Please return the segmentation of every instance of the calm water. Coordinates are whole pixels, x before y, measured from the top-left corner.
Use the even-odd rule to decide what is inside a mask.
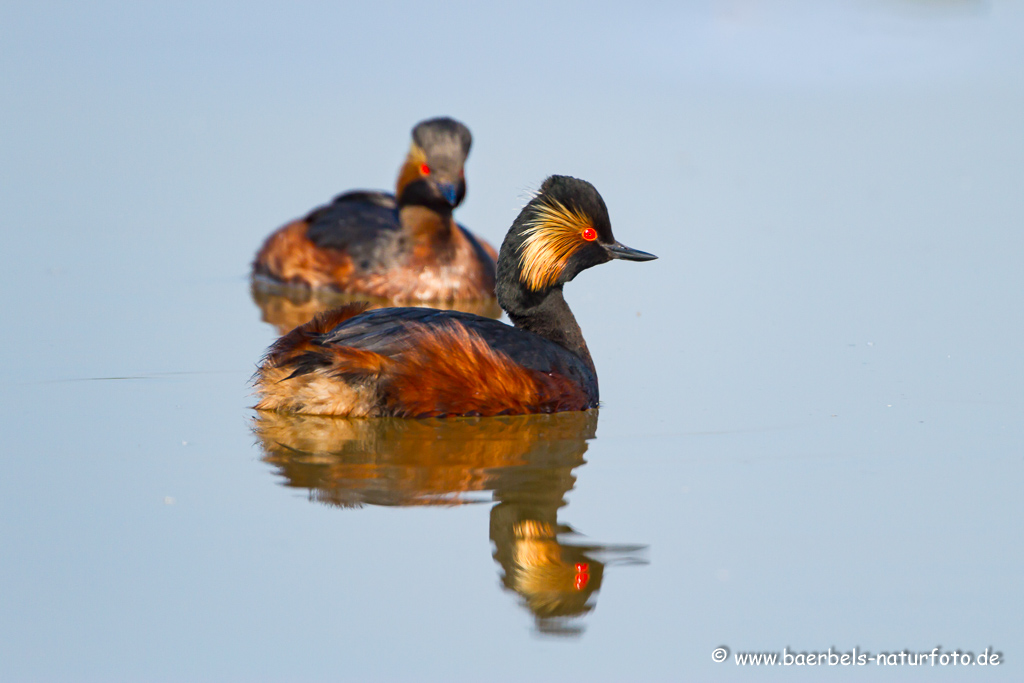
[[[226,4],[159,9],[108,5],[0,9],[0,205],[5,209],[0,329],[8,359],[0,371],[4,470],[0,478],[0,681],[221,680],[871,680],[878,679],[1021,680],[1024,558],[1019,491],[1024,480],[1024,68],[1024,11],[1004,2],[820,2],[816,8],[737,1],[698,4],[689,9],[568,4],[252,8]],[[586,272],[566,289],[601,374],[602,407],[586,414],[424,422],[322,420],[255,415],[247,381],[277,329],[247,279],[248,261],[268,231],[348,188],[391,186],[414,122],[440,113],[460,117],[475,133],[461,221],[497,244],[530,190],[555,171],[585,177],[603,193],[619,240],[661,256],[652,263],[614,263]],[[932,652],[996,650],[1006,662],[994,667],[739,667],[731,655],[748,652]],[[730,649],[726,664],[711,660],[718,646]]]

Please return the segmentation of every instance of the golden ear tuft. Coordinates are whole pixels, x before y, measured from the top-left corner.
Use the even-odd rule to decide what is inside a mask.
[[[425,151],[418,145],[414,141],[411,145],[405,162],[400,170],[398,180],[396,184],[396,195],[400,197],[406,186],[430,173]]]
[[[587,215],[575,209],[571,209],[556,200],[547,200],[537,206],[532,216],[526,223],[524,231],[525,237],[519,249],[521,278],[528,288],[535,291],[551,286],[558,280],[573,253],[587,242],[597,239],[597,233]]]

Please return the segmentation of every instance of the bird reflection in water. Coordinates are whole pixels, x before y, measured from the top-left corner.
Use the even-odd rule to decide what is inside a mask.
[[[365,295],[316,290],[264,280],[257,277],[253,279],[250,289],[252,299],[261,311],[261,319],[275,327],[280,334],[284,334],[312,319],[315,314],[350,303],[369,300],[371,309],[395,306],[394,302],[384,298],[377,299]],[[458,310],[496,319],[501,316],[502,312],[495,299],[481,301],[404,303],[403,306],[421,306],[446,310]]]
[[[602,583],[606,564],[641,564],[642,545],[584,545],[569,526],[558,522],[558,512],[576,481],[573,469],[585,463],[583,456],[597,428],[597,410],[581,412],[484,418],[410,420],[388,419],[350,419],[262,412],[253,421],[265,458],[284,478],[284,485],[308,490],[311,500],[340,507],[450,505],[497,501],[490,513],[490,537],[494,547],[493,556],[502,568],[504,587],[518,594],[535,619],[538,633],[579,636],[583,629],[577,618],[591,611]]]

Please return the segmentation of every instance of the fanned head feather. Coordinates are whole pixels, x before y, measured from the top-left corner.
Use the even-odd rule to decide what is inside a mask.
[[[537,193],[519,213],[503,242],[497,264],[496,292],[499,304],[512,317],[512,311],[524,311],[538,305],[549,290],[559,288],[587,268],[606,262],[612,258],[608,248],[616,246],[606,205],[597,190],[588,182],[568,176],[553,175],[545,180]]]
[[[519,248],[520,275],[524,284],[532,290],[537,291],[554,285],[562,275],[571,256],[589,242],[582,236],[587,229],[593,230],[593,222],[587,215],[577,209],[568,207],[556,199],[548,198],[541,200],[534,208],[533,215],[525,224],[523,231],[524,238]]]
[[[414,182],[423,179],[422,166],[427,163],[427,156],[425,150],[414,142],[410,146],[406,159],[399,172],[399,177],[396,184],[396,192],[397,196],[401,196],[407,187]]]

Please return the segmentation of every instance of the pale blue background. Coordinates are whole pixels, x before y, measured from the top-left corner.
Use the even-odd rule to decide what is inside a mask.
[[[757,651],[985,649],[1004,652],[999,669],[887,669],[893,679],[1020,680],[1024,651],[1020,488],[1024,471],[1024,237],[1024,11],[1017,2],[735,2],[695,3],[286,3],[2,3],[0,12],[0,205],[3,209],[0,333],[7,361],[0,369],[0,679],[5,681],[220,680],[877,680],[873,669],[746,669],[710,661],[713,647]],[[603,403],[598,431],[561,518],[598,541],[648,544],[648,566],[610,566],[581,638],[545,639],[500,581],[488,542],[488,504],[447,509],[328,509],[279,484],[250,434],[247,379],[274,334],[248,296],[247,263],[267,232],[347,188],[391,186],[414,122],[443,113],[467,122],[475,136],[461,221],[497,244],[531,188],[555,171],[585,177],[603,192],[619,240],[662,257],[651,264],[615,263],[584,273],[567,290],[600,372]]]

